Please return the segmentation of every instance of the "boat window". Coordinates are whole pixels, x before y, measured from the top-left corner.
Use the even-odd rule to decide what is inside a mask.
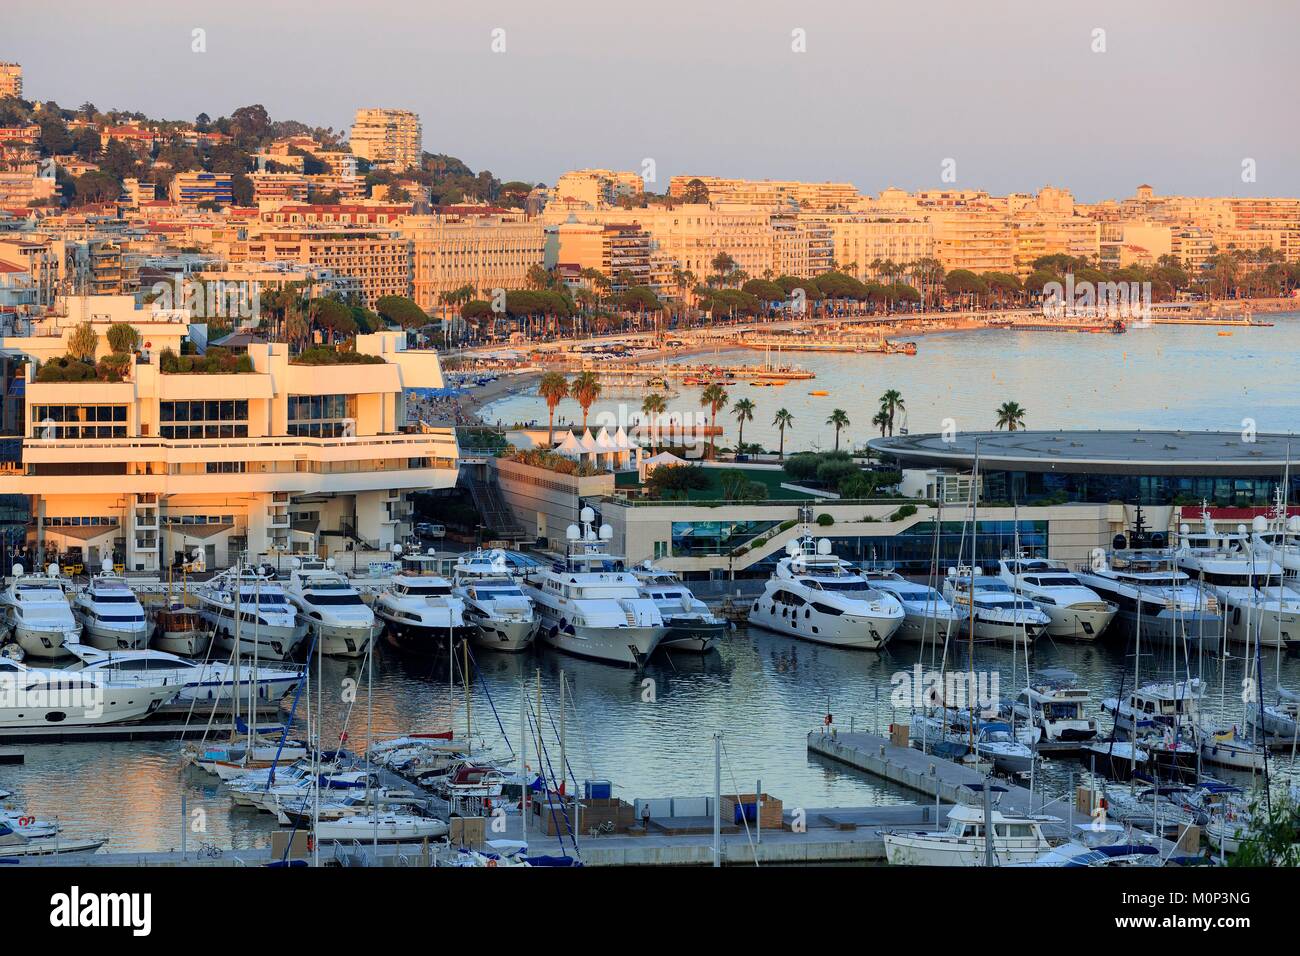
[[[819,582],[823,590],[829,591],[848,592],[860,592],[870,590],[870,585],[864,580],[860,579],[856,580],[851,579],[842,581],[822,580]]]
[[[364,603],[360,595],[356,593],[344,594],[318,594],[312,593],[305,596],[305,600],[314,606],[345,606],[360,605]]]
[[[820,613],[832,616],[840,616],[843,612],[839,609],[826,605],[820,602],[813,602],[811,607]]]
[[[137,603],[136,597],[130,593],[125,594],[115,593],[92,592],[89,596],[90,600],[99,603],[107,604],[114,603],[123,603],[128,604]]]
[[[1005,827],[1005,834],[1007,837],[1018,838],[1031,837],[1033,834],[1033,827],[1029,824],[1007,824]]]
[[[409,584],[404,587],[403,592],[409,596],[447,596],[451,594],[451,590],[450,585],[421,585]]]

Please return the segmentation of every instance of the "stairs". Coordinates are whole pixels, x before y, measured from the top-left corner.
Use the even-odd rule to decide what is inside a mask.
[[[475,507],[482,518],[485,526],[493,536],[501,538],[522,538],[528,536],[523,528],[519,525],[494,480],[483,479],[473,474],[473,469],[461,468],[459,481],[469,492]]]

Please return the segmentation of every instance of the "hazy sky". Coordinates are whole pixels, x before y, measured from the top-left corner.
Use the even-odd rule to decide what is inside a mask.
[[[653,157],[660,189],[677,173],[851,181],[866,191],[939,186],[943,160],[956,160],[956,186],[1002,193],[1064,184],[1085,200],[1131,195],[1135,184],[1149,181],[1158,192],[1224,195],[1300,195],[1300,129],[1296,107],[1300,5],[1288,0],[1250,0],[1234,3],[1164,0],[1087,3],[953,0],[700,0],[447,3],[406,0],[227,0],[206,4],[158,0],[62,0],[39,5],[0,0],[0,58],[24,64],[26,97],[188,119],[261,102],[274,117],[345,128],[357,106],[407,107],[421,113],[426,150],[451,154],[503,178],[549,182],[566,169],[587,166],[636,169]],[[206,30],[207,53],[191,52],[194,28]],[[1257,181],[1242,182],[1242,160],[1255,160]],[[492,53],[492,30],[504,29],[506,52]],[[795,29],[805,30],[806,52],[791,51]],[[1096,28],[1104,30],[1105,52],[1093,52]]]

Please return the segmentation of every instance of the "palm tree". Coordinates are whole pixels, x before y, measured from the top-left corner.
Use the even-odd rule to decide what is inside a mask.
[[[997,411],[997,425],[999,429],[1005,428],[1009,431],[1023,430],[1025,411],[1019,404],[1013,401],[1009,401],[1002,404]]]
[[[592,371],[582,371],[575,377],[570,387],[570,392],[580,405],[583,413],[583,431],[587,431],[587,424],[590,407],[599,396],[601,389],[601,384],[596,374]]]
[[[881,438],[885,436],[890,427],[889,414],[883,406],[880,411],[872,418],[872,424],[880,429]]]
[[[667,404],[664,395],[658,392],[652,392],[643,399],[641,407],[642,412],[652,423],[651,433],[653,446],[657,447],[658,441],[658,428],[659,418],[666,410]]]
[[[755,408],[754,402],[747,398],[742,398],[733,404],[732,411],[739,424],[739,434],[737,448],[738,453],[743,452],[743,429],[746,422],[753,420]]]
[[[714,429],[716,425],[716,419],[717,413],[728,405],[729,399],[728,393],[722,385],[715,383],[705,388],[700,397],[700,407],[709,406],[711,414],[709,439],[710,457],[715,454]]]
[[[553,433],[553,425],[556,408],[560,402],[569,395],[569,384],[564,375],[558,372],[552,371],[545,374],[540,381],[538,388],[538,394],[545,399],[548,409],[548,449],[554,448]]]
[[[773,421],[773,426],[778,427],[780,435],[779,457],[782,461],[784,458],[784,432],[787,427],[792,427],[794,422],[794,417],[787,409],[781,408],[777,412]]]
[[[835,451],[839,450],[840,431],[851,424],[846,412],[842,409],[834,409],[826,423],[835,427]]]
[[[900,392],[895,389],[889,389],[880,397],[881,409],[887,419],[888,434],[892,435],[894,430],[895,415],[898,410],[905,410],[905,404]],[[873,425],[879,423],[873,419]]]

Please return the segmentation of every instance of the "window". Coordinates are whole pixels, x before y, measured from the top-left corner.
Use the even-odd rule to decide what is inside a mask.
[[[180,440],[226,438],[244,438],[248,436],[248,400],[195,400],[191,401],[160,401],[160,437]]]
[[[31,434],[36,438],[80,439],[127,438],[127,405],[32,405]]]
[[[356,403],[355,396],[340,394],[325,395],[289,395],[288,400],[288,434],[303,437],[333,438],[345,436],[356,417]]]

